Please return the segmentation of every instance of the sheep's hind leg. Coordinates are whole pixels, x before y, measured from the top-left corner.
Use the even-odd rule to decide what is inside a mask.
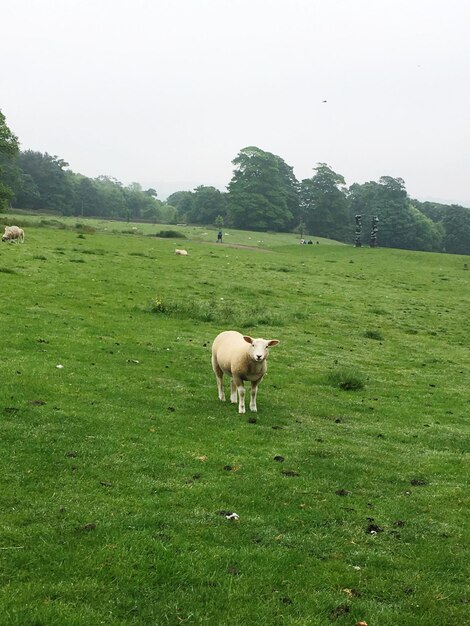
[[[225,396],[223,384],[223,372],[214,358],[213,357],[212,362],[213,369],[216,377],[218,393],[218,396],[221,401],[225,401]]]
[[[230,382],[231,388],[231,392],[230,399],[231,403],[237,403],[238,399],[237,394],[237,386],[232,378]]]

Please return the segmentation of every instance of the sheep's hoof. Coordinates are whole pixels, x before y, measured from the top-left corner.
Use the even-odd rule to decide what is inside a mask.
[[[253,412],[257,412],[257,408],[256,406],[252,407],[254,406],[250,406],[250,410]]]
[[[245,412],[245,407],[240,407],[239,409],[239,413],[241,414],[245,414],[246,410]]]

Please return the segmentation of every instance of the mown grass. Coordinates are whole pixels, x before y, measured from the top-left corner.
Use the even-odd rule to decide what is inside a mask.
[[[0,245],[3,304],[0,311],[4,340],[0,358],[1,472],[0,594],[1,624],[9,625],[288,624],[352,624],[364,619],[370,626],[464,624],[468,615],[468,331],[469,319],[468,272],[462,271],[465,257],[340,246],[270,245],[271,253],[187,239],[188,258],[174,256],[175,241],[107,232],[92,222],[95,231],[78,238],[75,228],[28,227],[25,245]],[[210,362],[210,343],[226,327],[282,341],[270,355],[270,369],[258,394],[259,413],[240,416],[234,405],[219,403]],[[339,384],[356,378],[362,383],[352,391]],[[219,511],[237,512],[239,521],[227,520]],[[233,243],[243,245],[258,233],[245,234]]]

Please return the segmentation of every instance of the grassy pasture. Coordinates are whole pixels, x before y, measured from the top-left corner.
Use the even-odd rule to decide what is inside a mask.
[[[51,216],[39,214],[35,215],[24,213],[6,214],[0,215],[0,224],[16,224],[23,227],[37,226],[55,228],[77,229],[81,224],[94,228],[97,232],[116,234],[130,234],[138,236],[146,235],[152,236],[163,230],[174,230],[181,233],[192,241],[213,243],[217,241],[218,228],[187,225],[174,225],[116,221],[100,219],[83,219],[75,217]],[[273,232],[263,233],[238,230],[230,228],[222,228],[223,234],[223,241],[226,246],[234,245],[261,248],[270,248],[288,245],[297,244],[301,235],[290,233],[277,233]],[[344,245],[338,242],[317,237],[311,237],[312,241],[330,245]],[[183,238],[179,242],[185,242]]]
[[[371,626],[415,626],[465,624],[470,610],[468,579],[468,456],[470,272],[463,270],[468,257],[330,245],[294,246],[295,236],[230,232],[234,246],[213,244],[214,232],[177,226],[190,239],[168,240],[148,236],[160,227],[83,221],[97,229],[95,234],[76,233],[74,217],[65,229],[34,226],[27,217],[26,244],[0,244],[1,324],[4,343],[0,358],[1,473],[0,562],[0,623],[10,626],[171,625],[288,625],[353,624],[363,619]],[[270,368],[258,394],[258,414],[238,415],[235,405],[219,403],[210,362],[210,342],[220,330],[229,328],[282,341],[270,355]],[[186,247],[189,257],[175,257],[174,247]],[[237,512],[239,521],[227,520],[219,511]]]

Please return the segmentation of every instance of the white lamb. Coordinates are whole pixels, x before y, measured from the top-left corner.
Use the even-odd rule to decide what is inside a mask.
[[[257,412],[256,398],[258,386],[267,370],[267,360],[269,352],[268,348],[280,344],[277,339],[268,340],[261,338],[254,339],[235,331],[223,331],[215,339],[212,346],[212,366],[217,380],[218,394],[220,400],[225,402],[225,395],[223,385],[223,375],[227,374],[231,379],[231,390],[230,399],[232,403],[236,403],[238,391],[239,413],[245,413],[245,396],[244,381],[251,381],[251,390],[250,407],[251,411]]]
[[[175,253],[176,255],[187,256],[188,254],[188,252],[186,250],[182,249],[175,249]]]

